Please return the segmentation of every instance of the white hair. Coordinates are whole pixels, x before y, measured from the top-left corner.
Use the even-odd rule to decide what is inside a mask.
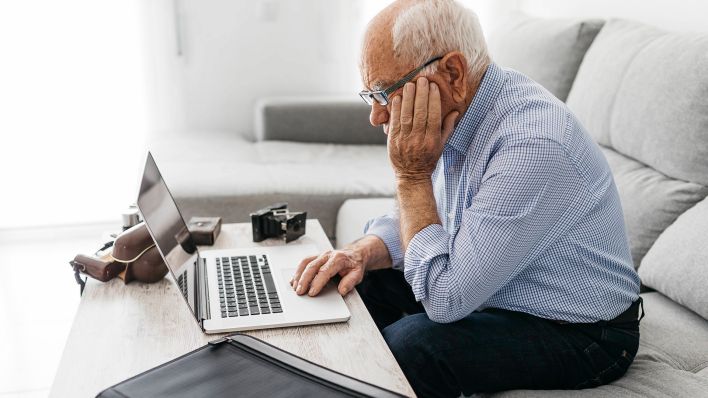
[[[472,75],[478,75],[483,73],[491,62],[487,47],[477,15],[471,10],[452,0],[422,0],[400,12],[393,24],[392,33],[394,55],[403,61],[417,65],[421,65],[432,58],[454,51],[460,51],[464,56],[468,64],[468,72]],[[433,63],[423,72],[427,74],[435,72],[437,63]]]

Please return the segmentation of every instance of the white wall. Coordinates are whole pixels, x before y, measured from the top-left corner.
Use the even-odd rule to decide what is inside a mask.
[[[325,95],[345,95],[355,97],[361,86],[358,70],[358,59],[361,39],[366,23],[393,0],[269,0],[247,1],[215,0],[154,0],[143,3],[144,29],[148,44],[146,53],[149,88],[149,127],[155,137],[162,138],[175,134],[207,130],[216,130],[251,137],[254,103],[258,98],[270,96]],[[509,8],[499,0],[463,0],[464,4],[478,11],[484,25]]]
[[[518,9],[518,2],[521,0],[458,0],[466,7],[471,9],[478,15],[483,31],[486,37],[497,28],[499,23],[503,18],[505,16],[511,12]]]
[[[144,85],[138,0],[24,0],[0,2],[0,228],[35,225],[70,224],[120,219],[120,212],[136,199],[139,172],[144,151],[143,140],[146,129]]]
[[[252,133],[253,105],[258,98],[269,96],[314,95],[355,95],[360,88],[357,66],[360,40],[365,22],[392,0],[269,0],[247,1],[217,0],[154,0],[143,3],[148,50],[149,114],[150,130],[159,136],[204,130],[221,130],[250,137]],[[495,29],[504,15],[516,10],[543,17],[619,17],[636,19],[670,29],[687,30],[704,28],[707,24],[708,2],[695,0],[459,0],[465,5],[476,11],[487,36]]]
[[[357,68],[358,40],[357,34],[368,2],[345,0],[270,0],[248,1],[214,0],[159,0],[145,3],[145,29],[148,39],[148,71],[150,84],[150,129],[160,136],[184,131],[223,130],[248,136],[252,135],[253,107],[257,98],[270,96],[340,94],[357,95],[353,88],[360,86]]]
[[[637,20],[669,30],[682,31],[708,31],[708,1],[701,0],[567,0],[513,0],[519,2],[519,7],[529,14],[546,17],[597,17],[605,19],[616,17]]]

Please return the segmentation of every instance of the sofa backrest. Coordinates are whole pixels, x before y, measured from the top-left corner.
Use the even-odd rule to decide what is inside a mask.
[[[637,267],[656,239],[681,214],[708,195],[708,35],[670,33],[636,22],[624,20],[612,20],[607,22],[585,55],[568,98],[567,103],[597,142],[601,144],[615,177],[622,200],[634,262]]]
[[[708,251],[708,199],[704,199],[683,214],[661,234],[644,258],[639,269],[639,274],[644,284],[658,291],[695,312],[708,320]]]
[[[612,170],[621,198],[633,257],[643,283],[708,319],[708,159],[708,35],[669,33],[643,24],[625,20],[611,20],[604,24],[587,51],[579,56],[578,45],[568,46],[568,37],[562,38],[572,26],[580,37],[586,22],[520,18],[516,16],[490,39],[490,49],[496,62],[525,73],[559,96],[557,88],[565,86],[569,71],[568,64],[581,60],[566,102],[600,146]],[[552,28],[564,27],[554,33]]]
[[[525,74],[541,84],[559,99],[565,102],[584,56],[589,47],[604,24],[603,20],[577,20],[533,18],[520,13],[507,17],[502,23],[503,28],[491,34],[488,41],[489,50],[494,62],[502,66],[509,67]]]
[[[314,143],[326,143],[368,145],[386,145],[386,137],[381,127],[374,127],[369,122],[369,115],[371,108],[356,95],[349,98],[333,97],[299,97],[267,98],[262,99],[255,105],[255,137],[257,141],[292,141]]]
[[[567,102],[599,143],[642,162],[672,178],[708,185],[708,34],[688,34],[668,33],[646,25],[626,20],[610,20],[586,54]]]

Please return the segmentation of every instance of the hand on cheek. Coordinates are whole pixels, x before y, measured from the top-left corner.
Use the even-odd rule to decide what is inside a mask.
[[[393,97],[390,115],[388,142],[388,149],[389,157],[397,179],[402,180],[429,180],[441,155],[445,142],[454,128],[454,121],[460,113],[452,112],[442,122],[441,117],[441,102],[440,91],[436,83],[430,83],[425,77],[421,77],[415,83],[409,82],[404,86],[402,94]]]

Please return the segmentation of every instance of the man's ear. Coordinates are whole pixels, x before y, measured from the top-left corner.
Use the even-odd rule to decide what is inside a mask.
[[[468,90],[467,81],[469,77],[467,71],[467,61],[462,53],[458,51],[454,51],[447,54],[439,61],[438,70],[444,77],[451,89],[451,93],[454,101],[461,102],[466,99]]]

